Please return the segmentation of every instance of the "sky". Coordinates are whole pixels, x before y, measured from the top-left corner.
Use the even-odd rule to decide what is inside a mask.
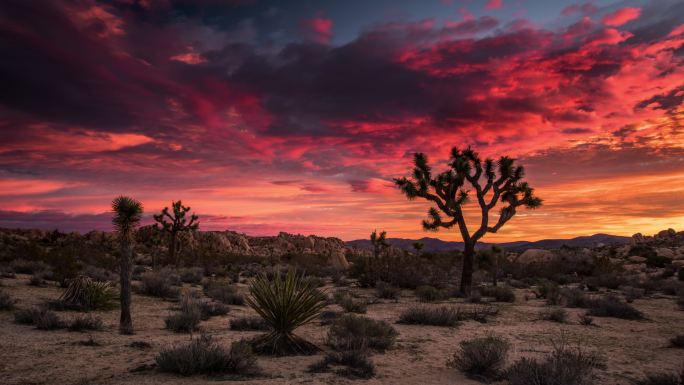
[[[489,242],[571,237],[599,233],[630,235],[639,231],[648,235],[669,227],[684,231],[684,1],[649,1],[387,0],[307,1],[213,0],[22,1],[4,0],[0,5],[0,226],[81,231],[111,229],[110,201],[120,193],[138,198],[145,206],[146,220],[178,198],[200,216],[200,230],[235,230],[252,235],[274,235],[281,231],[339,237],[345,240],[364,238],[375,229],[388,231],[388,237],[460,239],[456,228],[428,234],[419,225],[429,207],[426,201],[408,201],[392,183],[393,178],[411,174],[413,153],[425,152],[436,171],[445,170],[451,148],[472,146],[483,157],[512,156],[526,168],[526,179],[545,202],[539,210],[521,210],[502,230],[483,239]],[[476,207],[466,206],[467,222],[479,221]]]

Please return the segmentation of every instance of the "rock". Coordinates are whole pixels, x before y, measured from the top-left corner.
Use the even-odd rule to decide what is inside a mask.
[[[640,272],[646,269],[646,265],[644,264],[638,263],[640,264],[627,264],[623,265],[623,267],[626,271],[631,272]]]
[[[524,252],[517,258],[517,262],[524,264],[539,262],[548,262],[554,258],[555,256],[551,251],[542,249],[529,249]]]
[[[682,260],[676,260],[672,261],[672,265],[678,268],[683,268],[684,266],[684,259]]]
[[[670,228],[669,229],[658,232],[659,233],[655,235],[655,238],[665,239],[666,238],[672,238],[676,235],[676,231],[674,229]]]
[[[632,235],[632,244],[636,244],[645,242],[645,238],[641,233],[637,233]]]
[[[664,257],[672,259],[675,255],[674,251],[672,249],[666,248],[657,248],[656,251],[657,255],[661,257]]]
[[[644,257],[638,256],[634,255],[636,256],[631,256],[627,258],[628,261],[632,263],[640,264],[646,262],[647,259]]]

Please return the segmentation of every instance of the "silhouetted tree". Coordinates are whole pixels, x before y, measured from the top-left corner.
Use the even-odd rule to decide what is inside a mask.
[[[130,309],[131,303],[131,271],[133,256],[134,230],[139,223],[143,212],[143,208],[140,202],[132,198],[124,196],[119,196],[112,201],[113,218],[112,222],[118,234],[120,245],[120,298],[121,308],[120,325],[119,329],[121,334],[133,334],[133,327]]]
[[[415,250],[417,255],[420,255],[424,247],[424,243],[419,241],[412,243],[412,246]]]
[[[370,240],[373,247],[373,253],[375,258],[378,258],[385,249],[389,247],[389,244],[386,239],[386,232],[382,231],[378,236],[377,231],[378,230],[374,230],[370,236]]]
[[[197,230],[199,225],[198,216],[193,213],[190,218],[189,223],[186,218],[186,215],[192,208],[183,206],[181,200],[174,202],[172,200],[172,214],[169,213],[169,208],[165,207],[160,214],[154,214],[154,220],[160,224],[163,230],[169,234],[169,261],[179,265],[179,259],[177,259],[178,249],[178,241],[177,237],[180,232]]]
[[[477,153],[470,148],[462,151],[453,147],[449,164],[449,169],[437,175],[433,175],[426,156],[420,152],[415,154],[413,175],[411,179],[404,177],[395,179],[395,183],[410,200],[419,197],[432,202],[437,206],[429,209],[427,219],[422,222],[425,230],[435,231],[441,228],[449,228],[458,225],[464,244],[463,262],[460,289],[462,293],[469,295],[472,284],[473,262],[476,243],[488,232],[495,233],[515,215],[518,207],[537,208],[542,204],[542,200],[533,195],[533,190],[524,180],[524,167],[515,165],[514,159],[503,155],[497,162],[489,158],[482,162]],[[462,206],[469,201],[470,190],[466,190],[466,183],[473,187],[481,213],[480,225],[474,233],[469,232],[463,213]],[[499,202],[504,204],[494,225],[490,227],[489,220],[490,212]],[[442,219],[443,214],[449,219]]]

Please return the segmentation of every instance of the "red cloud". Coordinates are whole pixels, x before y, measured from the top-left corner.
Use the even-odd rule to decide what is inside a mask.
[[[314,18],[302,20],[300,26],[305,36],[312,41],[321,44],[329,44],[332,38],[332,34],[333,20],[318,16]]]
[[[626,7],[628,8],[623,8],[606,15],[602,18],[602,22],[606,25],[614,27],[620,26],[625,24],[631,21],[639,18],[641,14],[641,9],[633,7]]]
[[[488,0],[488,1],[485,7],[486,9],[491,10],[498,9],[502,7],[503,5],[503,0]]]

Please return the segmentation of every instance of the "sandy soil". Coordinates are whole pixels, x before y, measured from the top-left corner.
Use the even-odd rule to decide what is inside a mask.
[[[514,304],[499,304],[501,310],[491,323],[483,324],[469,321],[456,328],[417,326],[395,324],[400,312],[417,301],[410,291],[405,291],[399,302],[385,301],[369,306],[367,316],[391,322],[400,333],[396,346],[383,354],[373,354],[377,375],[371,380],[352,380],[327,373],[311,374],[306,372],[306,366],[320,359],[322,355],[275,358],[259,357],[258,361],[263,370],[262,377],[243,380],[223,380],[202,376],[184,377],[147,370],[132,372],[134,368],[153,364],[155,355],[161,347],[190,339],[188,334],[176,334],[164,329],[164,319],[171,311],[173,303],[150,297],[133,295],[133,315],[136,335],[123,337],[117,333],[118,311],[92,312],[102,317],[106,326],[104,331],[88,333],[69,332],[65,330],[45,331],[14,323],[12,311],[0,312],[0,384],[202,384],[208,382],[237,382],[247,384],[343,384],[352,383],[387,384],[477,384],[454,369],[446,367],[445,363],[462,340],[493,333],[507,338],[513,345],[512,359],[522,356],[539,356],[551,351],[551,339],[562,331],[573,340],[581,340],[584,347],[602,352],[607,357],[607,369],[599,371],[600,385],[626,384],[648,372],[678,370],[684,363],[682,350],[667,347],[669,338],[677,334],[684,334],[684,311],[678,310],[673,297],[661,296],[636,300],[633,304],[648,316],[649,321],[631,321],[608,318],[595,318],[596,327],[580,326],[576,320],[582,309],[568,309],[571,323],[563,325],[547,321],[535,320],[544,303],[533,298],[529,290],[516,290],[518,301]],[[58,298],[63,289],[53,286],[40,288],[27,285],[29,276],[19,276],[15,279],[2,279],[2,289],[19,301],[17,307],[24,308]],[[229,314],[202,322],[202,328],[223,343],[253,336],[257,332],[239,332],[228,330],[230,318],[253,313],[245,306],[232,306]],[[299,330],[300,335],[323,347],[327,328],[314,323]],[[144,341],[152,344],[152,349],[144,350],[127,347],[132,341]],[[88,340],[91,335],[101,346],[83,346],[79,342]],[[58,312],[64,318],[74,317],[75,312]],[[372,291],[354,289],[363,295],[370,296]]]

